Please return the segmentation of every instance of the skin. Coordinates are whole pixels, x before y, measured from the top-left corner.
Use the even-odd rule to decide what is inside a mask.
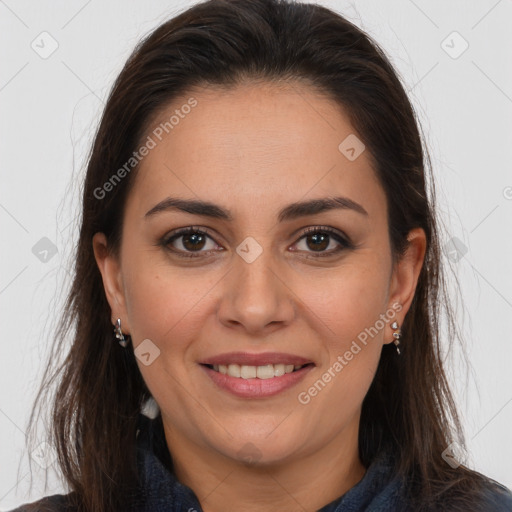
[[[166,439],[180,481],[194,490],[205,512],[222,512],[228,502],[231,510],[258,511],[315,511],[343,494],[361,480],[366,470],[358,456],[358,428],[362,401],[374,377],[383,344],[393,342],[391,320],[402,323],[411,303],[425,252],[425,234],[420,228],[409,232],[409,246],[403,258],[394,266],[388,235],[386,196],[374,173],[367,150],[351,162],[337,149],[342,140],[355,132],[342,108],[306,85],[244,84],[230,90],[197,89],[192,93],[199,103],[143,160],[127,200],[119,259],[109,252],[105,235],[95,234],[93,246],[114,320],[120,317],[124,332],[132,336],[133,348],[149,338],[161,352],[148,367],[137,360],[144,379],[162,411]],[[306,357],[316,365],[299,384],[273,397],[250,399],[236,397],[216,387],[198,363],[207,357],[230,351],[281,351]],[[298,394],[309,389],[355,341],[360,333],[396,304],[402,308],[307,405],[299,403]],[[350,209],[336,209],[289,221],[277,222],[277,211],[292,202],[343,195],[364,207],[367,216]],[[232,211],[232,222],[171,210],[145,217],[146,212],[168,196],[209,201]],[[213,238],[207,238],[197,259],[180,258],[158,242],[175,229],[190,226],[208,228]],[[312,238],[303,236],[304,227],[329,226],[348,236],[355,247],[321,258]],[[235,250],[250,235],[263,248],[260,257],[248,264]],[[167,106],[152,126],[165,119],[187,101],[187,95]],[[175,250],[194,252],[181,237],[172,243]],[[319,253],[341,247],[332,236]],[[257,450],[252,465],[243,460],[250,446]]]

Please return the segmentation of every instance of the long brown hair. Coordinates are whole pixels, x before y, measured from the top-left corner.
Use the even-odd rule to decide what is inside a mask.
[[[369,36],[338,14],[318,5],[275,0],[210,0],[194,6],[158,27],[135,48],[112,88],[90,153],[83,193],[82,217],[72,284],[52,354],[65,350],[65,337],[70,334],[73,341],[63,364],[47,368],[30,420],[31,426],[43,404],[51,400],[51,434],[63,476],[75,496],[80,511],[122,510],[131,491],[137,484],[135,460],[135,429],[142,403],[151,396],[140,374],[132,350],[121,350],[113,338],[110,310],[93,253],[92,236],[99,231],[106,234],[111,252],[119,249],[125,201],[137,170],[136,166],[101,198],[97,192],[130,158],[141,143],[151,120],[173,99],[201,85],[233,87],[246,81],[302,81],[342,105],[373,159],[374,169],[387,196],[389,233],[394,258],[399,258],[406,247],[408,231],[419,226],[426,232],[428,247],[412,305],[403,323],[402,356],[396,357],[393,345],[384,345],[376,376],[362,404],[359,443],[360,460],[367,466],[386,442],[391,444],[397,459],[396,474],[404,477],[415,510],[475,510],[482,476],[462,466],[453,469],[441,455],[453,440],[464,446],[461,426],[442,364],[439,319],[443,316],[454,327],[445,291],[430,165],[414,111],[398,76],[382,50]],[[51,383],[59,382],[55,395],[50,395]]]

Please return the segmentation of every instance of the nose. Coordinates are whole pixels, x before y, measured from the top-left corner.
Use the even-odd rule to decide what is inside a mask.
[[[278,268],[277,262],[272,261],[273,257],[270,250],[264,250],[255,261],[249,262],[237,254],[234,258],[233,266],[225,277],[218,314],[219,320],[223,325],[232,329],[236,328],[245,333],[260,336],[270,333],[291,323],[295,317],[296,311],[293,292],[286,282],[286,276],[282,269]]]

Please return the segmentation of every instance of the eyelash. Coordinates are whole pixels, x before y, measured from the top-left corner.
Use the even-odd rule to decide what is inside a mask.
[[[182,236],[190,234],[198,234],[210,238],[214,241],[212,235],[204,229],[199,227],[191,226],[186,228],[182,228],[163,237],[159,244],[179,257],[188,258],[195,258],[202,257],[203,254],[211,251],[190,251],[186,252],[181,250],[177,250],[169,247],[171,243]],[[336,230],[327,226],[316,226],[307,228],[302,232],[296,243],[309,235],[316,234],[327,234],[340,244],[336,249],[325,252],[320,252],[316,253],[312,250],[313,258],[317,258],[328,257],[338,253],[345,249],[350,249],[354,247],[347,237],[343,236]]]

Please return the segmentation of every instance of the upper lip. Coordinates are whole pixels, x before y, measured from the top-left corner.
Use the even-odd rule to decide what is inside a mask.
[[[303,365],[314,362],[306,358],[293,354],[278,352],[252,353],[246,352],[230,352],[213,356],[201,361],[201,364],[214,365],[222,364],[221,365],[237,364],[251,366],[262,366],[270,364]]]

